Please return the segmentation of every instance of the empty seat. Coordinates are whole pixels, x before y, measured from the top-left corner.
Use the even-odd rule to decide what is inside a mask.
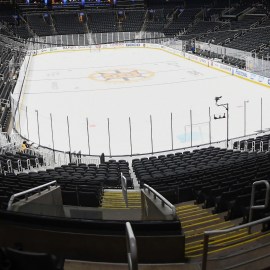
[[[10,260],[11,266],[10,270],[38,270],[36,269],[43,270],[63,270],[64,268],[64,259],[60,258],[57,258],[56,256],[44,253],[38,253],[22,251],[17,250],[10,248],[8,248],[4,251],[6,251],[6,255],[9,260]]]

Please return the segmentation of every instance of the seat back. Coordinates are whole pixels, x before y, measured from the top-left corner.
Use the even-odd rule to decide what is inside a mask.
[[[39,253],[20,251],[15,249],[9,248],[7,248],[6,251],[7,256],[9,259],[11,263],[11,270],[42,270],[55,270],[60,269],[57,266],[56,259],[51,255],[44,253]]]

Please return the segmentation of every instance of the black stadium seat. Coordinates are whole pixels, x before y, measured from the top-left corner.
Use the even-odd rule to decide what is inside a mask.
[[[44,253],[38,253],[22,251],[10,248],[6,248],[5,250],[7,258],[10,262],[11,267],[8,269],[13,270],[38,270],[36,269],[43,270],[63,270],[64,268],[64,259],[58,258],[52,255]]]

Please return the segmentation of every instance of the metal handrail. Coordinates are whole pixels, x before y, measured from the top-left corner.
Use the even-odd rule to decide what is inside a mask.
[[[21,196],[26,195],[34,191],[38,190],[40,195],[40,190],[45,187],[48,187],[48,190],[50,190],[50,186],[54,184],[57,185],[57,183],[55,179],[54,181],[52,181],[48,183],[44,184],[34,188],[29,189],[25,191],[17,193],[12,195],[8,203],[7,211],[8,210],[10,210],[13,202],[15,199]],[[28,197],[29,196],[26,196],[26,200]]]
[[[154,189],[148,185],[147,184],[143,184],[143,188],[146,189],[144,188],[148,189],[149,194],[150,192],[150,191],[154,194],[154,198],[158,197],[161,201],[162,202],[162,206],[166,205],[165,204],[170,208],[171,208],[173,215],[174,216],[176,216],[176,210],[175,206],[171,203],[164,197]]]
[[[209,236],[214,235],[228,233],[239,230],[245,228],[249,228],[260,224],[265,222],[270,221],[270,217],[268,217],[258,220],[245,224],[236,226],[231,228],[220,230],[205,231],[204,234],[203,250],[202,265],[202,270],[206,270],[207,263],[208,249]]]
[[[127,182],[126,178],[121,171],[121,180],[122,192],[125,203],[127,208],[128,208],[128,203],[127,188]]]
[[[248,228],[248,232],[250,233],[251,227],[270,221],[270,217],[267,217],[262,219],[250,222],[246,224],[236,226],[231,228],[220,230],[205,231],[204,234],[203,250],[202,265],[202,270],[206,270],[208,253],[208,250],[209,236],[214,235],[229,233],[235,231],[245,228]],[[268,205],[269,195],[269,184],[266,180],[263,180],[259,181],[253,182],[252,191],[253,192],[253,187],[257,186],[256,185],[264,183],[267,187],[266,195],[266,199],[267,201],[265,205]],[[254,209],[261,209],[262,206],[254,206]],[[251,202],[254,202],[254,197],[251,200]],[[255,196],[255,191],[253,194],[252,196]],[[249,218],[250,216],[252,212],[250,212]]]
[[[127,248],[127,254],[128,264],[129,270],[138,270],[138,263],[137,250],[137,246],[136,239],[133,232],[130,222],[126,222],[126,230]]]
[[[261,180],[259,181],[255,181],[252,186],[251,200],[250,203],[249,218],[249,222],[253,221],[252,220],[253,214],[253,210],[258,209],[264,209],[268,206],[269,200],[269,194],[270,186],[268,181],[266,180]],[[261,185],[261,184],[265,184],[266,188],[266,192],[265,201],[264,205],[254,205],[255,195],[255,190],[256,186]],[[249,229],[249,234],[250,232],[250,227]]]

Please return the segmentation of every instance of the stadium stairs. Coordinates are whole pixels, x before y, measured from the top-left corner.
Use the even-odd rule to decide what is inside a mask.
[[[269,269],[270,261],[270,232],[261,232],[259,227],[254,227],[250,235],[246,228],[234,232],[210,237],[209,244],[207,270],[226,269],[242,270],[245,269]],[[177,214],[181,222],[183,231],[186,237],[186,253],[187,263],[175,264],[139,264],[138,270],[175,270],[173,269],[197,270],[201,269],[202,256],[203,250],[203,233],[207,230],[224,229],[233,227],[239,224],[239,220],[229,221],[224,221],[223,214],[212,214],[211,210],[202,208],[201,205],[197,205],[192,202],[176,205]],[[64,270],[93,270],[128,269],[127,264],[119,264],[88,262],[66,260]],[[105,191],[102,208],[107,209],[125,209],[121,192]],[[140,196],[138,192],[130,191],[129,198],[131,202],[130,209],[139,208]]]
[[[104,190],[104,193],[102,203],[102,208],[107,209],[140,209],[141,207],[141,195],[139,191],[128,191],[128,207],[126,207],[123,197],[122,191],[116,190],[118,191],[112,190]]]
[[[242,229],[229,233],[209,237],[209,245],[207,269],[209,270],[220,269],[266,269],[266,267],[270,265],[270,246],[269,242],[270,238],[270,232],[261,232],[261,226],[254,227],[250,235],[247,228]],[[186,238],[186,246],[185,248],[186,256],[190,263],[201,263],[203,252],[203,235],[204,231],[218,230],[231,228],[239,224],[239,220],[225,221],[223,215],[214,214],[213,215],[209,209],[202,209],[200,205],[196,205],[192,203],[187,203],[176,207],[177,214],[181,222],[182,228]]]

